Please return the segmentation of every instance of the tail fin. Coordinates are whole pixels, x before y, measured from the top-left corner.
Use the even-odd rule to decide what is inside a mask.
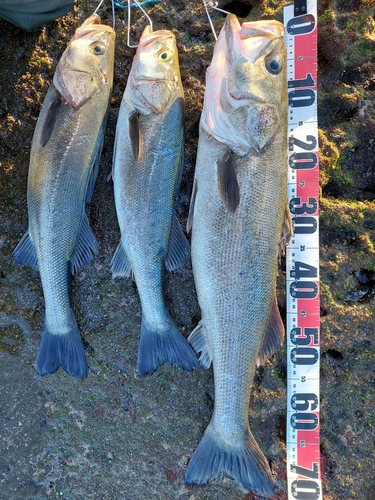
[[[165,322],[162,326],[148,323],[142,315],[141,334],[138,356],[138,367],[137,365],[138,374],[142,376],[155,372],[158,366],[166,362],[190,371],[199,367],[199,362],[193,350],[176,326],[173,321],[168,315]]]
[[[43,334],[36,366],[38,374],[43,376],[54,373],[61,366],[69,375],[83,378],[87,376],[88,370],[86,357],[83,346],[82,340],[76,323],[74,319],[74,324],[70,332],[65,334],[51,334],[45,326]]]
[[[228,474],[246,489],[262,495],[268,498],[274,494],[272,482],[272,477],[268,463],[249,429],[248,439],[239,446],[233,443],[225,442],[213,428],[212,424],[209,424],[201,441],[193,455],[189,463],[186,471],[185,480],[186,485],[191,486],[203,486],[215,479],[224,471]]]

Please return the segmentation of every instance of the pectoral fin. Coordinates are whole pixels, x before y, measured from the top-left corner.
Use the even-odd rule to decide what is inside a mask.
[[[132,154],[134,158],[138,161],[142,158],[142,138],[139,123],[139,114],[136,110],[129,118],[129,136]]]
[[[276,292],[273,303],[269,320],[267,331],[257,358],[257,366],[263,365],[267,358],[270,358],[274,354],[281,344],[282,344],[285,332],[284,326],[281,318],[277,303]]]
[[[217,161],[218,186],[221,197],[231,212],[235,212],[238,206],[240,199],[240,192],[233,160],[233,154],[229,149],[222,158]]]
[[[52,134],[56,121],[61,104],[62,100],[60,95],[56,92],[56,94],[49,107],[46,116],[45,120],[43,124],[41,133],[40,138],[40,144],[42,148],[46,146]]]

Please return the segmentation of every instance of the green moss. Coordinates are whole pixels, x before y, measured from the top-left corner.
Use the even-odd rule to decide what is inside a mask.
[[[365,36],[360,39],[358,46],[358,54],[362,57],[364,61],[362,62],[374,62],[375,60],[375,40],[371,38]]]
[[[18,354],[20,349],[24,343],[24,337],[22,332],[20,328],[14,324],[10,326],[0,328],[0,350],[7,352],[11,354]]]
[[[319,28],[321,28],[328,25],[329,26],[335,23],[335,15],[333,11],[334,10],[328,9],[324,11],[324,12],[319,18]]]

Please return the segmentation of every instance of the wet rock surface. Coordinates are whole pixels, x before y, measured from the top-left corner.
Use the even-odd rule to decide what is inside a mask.
[[[70,14],[28,34],[0,19],[0,403],[0,498],[16,500],[62,499],[67,500],[99,499],[124,500],[163,499],[248,500],[259,498],[244,491],[228,478],[220,479],[202,489],[184,487],[184,474],[187,463],[208,424],[213,406],[212,370],[189,373],[164,365],[152,377],[140,378],[135,374],[140,327],[141,309],[135,285],[130,280],[110,278],[110,262],[119,238],[110,174],[114,135],[118,110],[135,50],[126,47],[126,22],[123,11],[117,10],[116,33],[115,83],[100,170],[92,202],[88,208],[90,222],[100,244],[100,253],[93,263],[73,280],[73,304],[88,356],[89,376],[84,381],[70,378],[62,370],[43,379],[37,376],[34,367],[44,315],[43,295],[38,274],[27,267],[14,265],[12,251],[27,227],[26,187],[31,139],[39,112],[59,58],[78,25],[93,12],[97,3],[81,0]],[[355,499],[372,500],[375,493],[375,449],[373,436],[375,391],[374,356],[375,188],[375,7],[372,0],[339,1],[325,0],[319,3],[319,86],[318,103],[321,155],[321,288],[322,292],[321,425],[321,450],[324,496],[327,500]],[[205,70],[211,59],[214,39],[199,0],[164,0],[149,9],[155,28],[173,29],[177,37],[186,102],[186,144],[185,165],[177,211],[183,226],[187,219],[195,161],[199,118],[203,102]],[[286,350],[284,346],[255,375],[249,415],[251,427],[272,468],[276,491],[274,499],[286,499],[285,427],[286,409]],[[200,317],[190,263],[183,269],[164,278],[169,310],[186,337],[196,325]],[[220,6],[252,20],[282,18],[282,2],[246,0],[220,2]],[[131,33],[133,43],[139,38],[145,23],[136,12]],[[281,272],[278,287],[280,308],[285,318],[284,276]],[[112,24],[109,2],[100,11],[103,21]],[[224,17],[216,12],[212,19],[218,32]]]

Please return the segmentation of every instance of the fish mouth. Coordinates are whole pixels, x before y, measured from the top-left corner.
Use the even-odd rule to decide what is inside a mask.
[[[145,27],[145,28],[139,41],[139,47],[142,48],[146,47],[148,45],[156,40],[160,38],[168,39],[173,39],[175,38],[172,32],[171,32],[167,30],[161,30],[151,31],[151,27],[149,25]]]
[[[227,85],[227,96],[229,96],[234,101],[243,103],[246,100],[246,104],[251,106],[252,105],[256,106],[254,105],[260,104],[266,102],[266,101],[257,97],[253,95],[254,96],[244,98],[243,96],[239,96],[237,97],[232,94]]]
[[[234,14],[228,15],[224,26],[225,30],[225,36],[227,48],[227,56],[228,60],[232,60],[232,50],[235,53],[245,53],[247,58],[253,62],[253,63],[267,51],[270,44],[274,43],[278,39],[283,39],[284,35],[284,27],[280,22],[272,20],[256,21],[245,22],[241,25]]]
[[[269,37],[273,38],[283,36],[284,31],[282,25],[278,21],[270,20],[263,20],[265,21],[248,22],[244,22],[241,27],[240,36],[241,39],[245,39],[256,36]]]
[[[83,24],[76,29],[74,37],[71,39],[76,39],[97,32],[108,32],[115,35],[115,32],[112,27],[102,24],[101,23],[101,19],[99,15],[93,14],[87,19],[83,22]]]
[[[245,40],[248,38],[261,36],[274,38],[275,37],[283,36],[284,32],[284,28],[282,24],[278,21],[272,20],[252,21],[248,21],[241,24],[238,19],[233,13],[227,16],[226,21],[230,29],[233,33],[237,32],[241,40]]]

